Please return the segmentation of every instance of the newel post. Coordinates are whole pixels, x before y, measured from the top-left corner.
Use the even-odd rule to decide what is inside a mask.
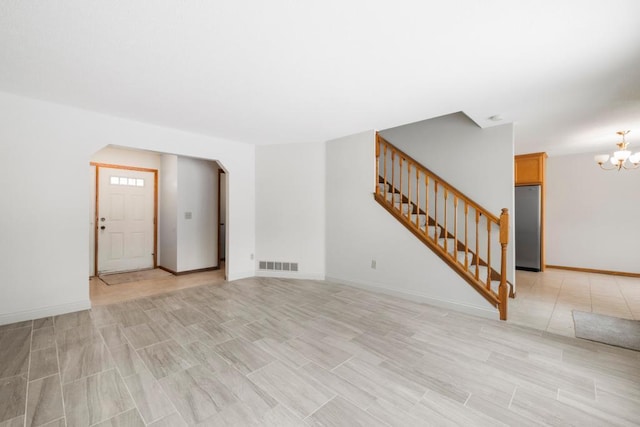
[[[503,208],[500,217],[500,233],[501,255],[501,266],[499,290],[498,289],[499,299],[499,304],[500,320],[507,320],[507,311],[508,293],[506,280],[507,278],[507,252],[509,221],[509,214],[507,208]]]

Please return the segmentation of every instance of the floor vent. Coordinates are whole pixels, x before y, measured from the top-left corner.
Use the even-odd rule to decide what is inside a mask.
[[[291,262],[269,261],[259,261],[259,269],[262,270],[281,271],[285,271],[298,272],[298,262]]]

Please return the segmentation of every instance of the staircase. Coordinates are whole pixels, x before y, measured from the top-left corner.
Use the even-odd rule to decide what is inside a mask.
[[[507,320],[508,284],[506,280],[508,231],[508,210],[504,208],[499,216],[495,216],[409,156],[377,134],[376,139],[376,171],[377,181],[374,199],[473,287],[490,303],[499,310],[501,320]]]

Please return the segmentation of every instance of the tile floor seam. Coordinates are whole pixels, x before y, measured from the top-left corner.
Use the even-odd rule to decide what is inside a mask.
[[[274,396],[269,395],[265,390],[253,381],[252,382],[251,378],[248,376],[264,368],[269,365],[265,365],[259,369],[248,374],[243,374],[239,371],[235,370],[241,375],[242,375],[255,386],[262,391],[273,398],[277,403],[277,404],[282,406],[288,410],[292,415],[298,419],[302,420],[304,423],[304,419],[298,416],[296,411],[285,403],[281,401]],[[277,359],[269,364],[279,361]],[[235,369],[235,367],[231,366],[232,369]],[[235,395],[235,393],[231,392]]]
[[[180,416],[184,421],[184,419],[174,403],[169,397],[166,393],[164,389],[158,380],[154,378],[154,382],[155,380],[158,384],[160,392],[163,394],[173,409],[176,414],[180,415]],[[143,414],[140,414],[143,421],[147,425],[149,425],[167,416],[169,415],[167,415],[158,417],[158,418],[151,421],[147,423],[142,415]],[[134,402],[137,409],[138,405],[134,398]],[[127,386],[128,388],[128,386],[125,380],[125,386]],[[152,373],[150,375],[153,377]]]
[[[108,367],[99,371],[95,372],[94,372],[89,375],[82,376],[73,380],[65,382],[61,384],[63,387],[69,384],[71,384],[75,382],[87,379],[87,378],[102,374],[111,370],[115,370],[116,368],[115,363],[114,366]]]
[[[123,327],[121,328],[119,323],[116,323],[122,334],[122,335],[129,346],[136,354],[137,356],[137,350],[129,338],[129,337],[124,330],[127,329]],[[105,339],[103,335],[102,339],[106,342],[103,344],[107,345],[106,339]],[[111,353],[111,349],[107,346],[108,350],[109,348],[109,353]],[[142,362],[144,363],[144,359]]]
[[[635,319],[635,317],[627,298],[625,294],[620,287],[616,279],[616,283],[622,295],[623,300],[624,300],[628,310],[631,315],[631,317]]]
[[[544,329],[544,330],[548,330],[551,323],[551,320],[556,309],[559,292],[558,291],[558,295],[556,295],[551,313]]]
[[[516,391],[518,387],[517,385],[515,386],[513,391],[508,405],[507,408],[508,409],[510,410]]]
[[[54,333],[54,339],[56,351],[56,357],[58,365],[59,384],[60,388],[60,394],[62,402],[62,406],[64,417],[65,423],[65,427],[67,424],[67,414],[66,410],[65,401],[64,390],[62,382],[62,371],[60,361],[58,343],[56,338],[55,340],[55,330],[56,332],[55,324],[55,320],[53,329]]]
[[[103,374],[112,370],[116,370],[116,368],[115,367],[111,367],[101,371],[92,373],[92,374],[67,382],[63,384],[62,383],[63,387],[81,381],[85,381],[90,378],[93,377]]]
[[[66,426],[67,425],[66,420],[66,416],[64,416],[50,421],[46,424],[43,426],[47,426],[49,424],[62,420],[64,420],[64,426]]]
[[[337,369],[351,360],[357,357],[359,355],[357,354],[353,354],[352,356],[340,363],[334,367],[330,369],[327,369],[327,371],[339,376],[338,374],[334,372]]]
[[[106,341],[103,335],[99,332],[101,335],[103,341],[103,345],[105,345],[114,363],[116,370],[129,394],[129,396],[134,404],[134,407],[138,413],[145,426],[150,424],[162,418],[160,417],[147,423],[141,412],[135,399],[133,396],[125,378],[120,371],[120,369],[115,360],[112,353],[112,349],[107,346]],[[123,330],[122,334],[127,342],[127,344],[130,348],[142,362],[145,368],[152,375],[143,359],[139,356],[126,335]],[[177,412],[175,406],[171,400],[165,395],[175,411]],[[162,393],[165,394],[161,386],[160,388]],[[110,418],[110,419],[120,415],[118,414]],[[138,373],[134,373],[129,376],[135,375]],[[154,381],[158,381],[155,378],[154,376]],[[131,409],[123,412],[127,412]]]
[[[271,365],[275,363],[280,361],[279,359],[274,357],[274,360],[261,367],[246,374],[243,375],[249,379],[251,379],[250,376],[261,371]],[[229,363],[224,357],[225,362]],[[233,364],[230,364],[230,366],[234,367]],[[281,363],[285,364],[282,362],[281,362]]]
[[[467,405],[467,404],[473,394],[474,393],[469,392],[469,394],[466,399],[464,403],[463,402],[463,406],[469,407]]]
[[[123,411],[115,414],[109,418],[103,419],[92,424],[89,424],[89,427],[92,427],[100,424],[115,418],[132,410],[132,409],[136,409],[137,411],[137,405],[134,404],[134,406]],[[143,421],[144,424],[144,419],[141,417]]]
[[[325,406],[339,395],[334,392],[334,396],[333,396],[321,405],[316,409],[306,416],[303,420],[303,422],[306,422],[306,420]]]
[[[29,343],[29,352],[27,368],[26,381],[25,397],[25,401],[24,406],[25,404],[24,413],[25,425],[27,424],[28,418],[28,410],[29,394],[30,376],[31,368],[32,352],[31,350],[33,338],[33,320],[31,323],[31,327]]]
[[[168,338],[168,339],[151,344],[143,347],[137,348],[136,348],[129,343],[128,345],[137,353],[137,352],[148,349],[151,347],[173,341],[182,347],[184,347],[179,343],[172,337]]]

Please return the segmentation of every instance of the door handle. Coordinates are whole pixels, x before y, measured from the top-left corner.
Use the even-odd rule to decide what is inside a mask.
[[[106,225],[105,227],[104,225],[100,227],[101,230],[105,230],[106,229]]]

